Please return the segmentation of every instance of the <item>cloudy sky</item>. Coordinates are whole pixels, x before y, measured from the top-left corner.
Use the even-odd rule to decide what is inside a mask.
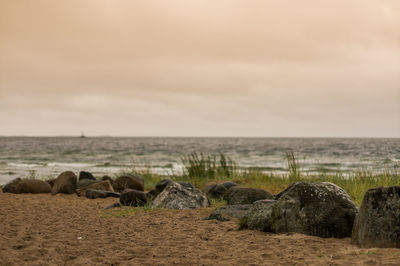
[[[152,1],[116,0],[0,0],[0,135],[78,135],[83,131],[88,135],[143,136],[218,136],[337,137],[400,137],[400,0],[261,0]]]

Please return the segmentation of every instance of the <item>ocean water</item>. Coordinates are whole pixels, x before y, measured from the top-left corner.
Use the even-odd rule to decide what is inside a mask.
[[[169,138],[157,137],[145,138],[133,137],[129,138],[115,137],[88,137],[84,138],[72,137],[0,137],[0,185],[16,177],[24,177],[33,174],[39,177],[54,177],[63,171],[70,170],[78,173],[82,170],[89,171],[96,175],[108,174],[113,175],[124,169],[135,167],[139,169],[150,165],[152,171],[164,174],[181,173],[182,169],[181,157],[194,151],[210,154],[224,153],[228,155],[237,163],[239,167],[250,168],[256,167],[266,172],[283,173],[287,172],[287,162],[285,158],[285,153],[291,150],[295,153],[302,170],[311,173],[343,171],[345,173],[358,170],[363,170],[378,173],[388,170],[400,169],[400,139],[383,139],[299,138]]]

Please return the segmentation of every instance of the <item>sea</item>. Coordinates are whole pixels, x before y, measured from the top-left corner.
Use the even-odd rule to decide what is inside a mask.
[[[182,157],[193,152],[209,155],[217,155],[222,153],[230,157],[237,165],[239,169],[255,168],[267,173],[284,174],[288,172],[288,165],[285,154],[293,152],[302,171],[309,174],[332,173],[340,172],[344,174],[356,171],[366,171],[377,174],[387,171],[400,172],[400,138],[380,138],[229,138],[157,137],[0,137],[0,185],[18,177],[36,176],[40,178],[55,177],[60,173],[67,170],[75,172],[84,171],[92,172],[96,176],[109,175],[114,176],[123,171],[132,169],[141,170],[148,170],[155,173],[168,175],[183,173]]]

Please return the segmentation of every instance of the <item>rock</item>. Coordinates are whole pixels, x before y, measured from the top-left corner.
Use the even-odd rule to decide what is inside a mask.
[[[52,178],[45,181],[46,182],[52,187],[53,187],[56,180],[55,178]]]
[[[128,188],[141,191],[144,191],[144,181],[142,177],[138,175],[122,175],[115,180],[113,186],[114,190],[118,192],[122,192],[124,189]]]
[[[16,178],[12,180],[5,184],[2,189],[3,193],[18,193],[16,191],[17,186],[22,179],[20,178]]]
[[[168,184],[164,189],[152,202],[152,207],[163,207],[173,209],[191,209],[205,207],[209,207],[209,202],[207,197],[199,190],[195,188],[186,187],[183,185],[173,181],[168,183]]]
[[[344,190],[334,184],[327,182],[297,182],[292,184],[281,193],[277,195],[276,200],[263,200],[255,202],[253,206],[241,220],[241,227],[276,233],[289,232],[294,232],[327,238],[331,237],[340,238],[351,236],[351,232],[358,209],[349,196]]]
[[[248,212],[241,218],[240,225],[240,230],[245,228],[263,231],[268,232],[274,232],[270,225],[273,208],[277,201],[273,200],[265,199],[266,200],[261,200],[254,202]]]
[[[92,189],[88,189],[84,191],[86,197],[90,199],[103,198],[107,198],[107,192],[105,191]],[[80,196],[84,194],[79,195]]]
[[[77,189],[76,192],[78,196],[80,196],[85,195],[86,191],[86,190],[90,189],[103,191],[107,191],[114,192],[113,188],[108,180],[104,181],[100,181],[95,183],[93,183],[81,189]]]
[[[229,189],[225,194],[228,205],[246,204],[250,204],[256,201],[264,199],[273,199],[274,197],[273,195],[266,191],[261,189],[253,188],[245,188],[234,186]]]
[[[109,180],[112,186],[114,182],[114,180],[112,178],[106,175],[102,177],[101,180],[106,181],[104,180]]]
[[[96,178],[89,172],[84,171],[80,171],[79,176],[79,181],[86,179],[92,180],[96,180]]]
[[[155,193],[153,194],[157,195],[161,193],[169,183],[173,182],[173,181],[168,179],[164,179],[160,181],[155,185]]]
[[[75,191],[77,187],[77,177],[74,173],[70,171],[68,171],[61,173],[56,179],[56,180],[52,189],[52,194],[54,195],[58,193],[72,194],[76,192]]]
[[[16,193],[35,193],[33,194],[42,193],[50,193],[51,191],[51,186],[46,182],[41,180],[33,179],[22,179],[18,184],[16,188]]]
[[[213,219],[221,221],[228,221],[232,218],[241,219],[252,206],[252,204],[244,204],[242,205],[229,205],[221,207],[215,210],[207,217],[203,218],[203,220],[213,220]]]
[[[133,189],[128,188],[124,189],[121,193],[121,194],[124,193],[135,190]]]
[[[204,191],[208,197],[217,199],[221,199],[224,198],[225,193],[232,187],[237,186],[237,183],[229,181],[228,181],[221,184],[211,184],[206,186],[204,190]]]
[[[146,195],[143,191],[135,190],[132,190],[125,192],[120,195],[120,202],[122,205],[129,206],[143,206],[147,203],[147,199]]]
[[[174,182],[178,183],[187,188],[194,188],[194,187],[191,183],[183,181],[178,181],[178,182],[168,179],[163,179],[156,184],[155,189],[155,193],[152,194],[157,195],[161,193],[169,183]]]
[[[114,192],[99,190],[91,189],[87,189],[85,192],[85,196],[90,199],[103,198],[112,197],[119,198],[121,194]],[[108,179],[107,182],[109,182]]]
[[[79,181],[78,181],[77,185],[77,189],[81,189],[89,186],[90,185],[100,182],[102,181],[89,179],[84,179]]]
[[[363,199],[358,216],[356,217],[353,229],[352,238],[352,242],[364,248],[378,247],[381,248],[400,248],[400,186],[391,186],[393,187],[377,188],[371,189],[366,192]]]
[[[149,200],[151,200],[157,196],[156,191],[157,190],[153,189],[145,193],[146,194],[146,198]]]
[[[193,188],[191,189],[195,188],[190,182],[182,181],[180,181],[176,182],[187,188]]]

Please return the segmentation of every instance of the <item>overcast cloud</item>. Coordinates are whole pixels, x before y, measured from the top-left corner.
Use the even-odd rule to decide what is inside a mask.
[[[232,0],[206,1],[54,0],[0,0],[0,135],[79,135],[82,130],[88,135],[142,136],[217,136],[400,137],[400,2],[396,0],[372,0],[238,1]]]

